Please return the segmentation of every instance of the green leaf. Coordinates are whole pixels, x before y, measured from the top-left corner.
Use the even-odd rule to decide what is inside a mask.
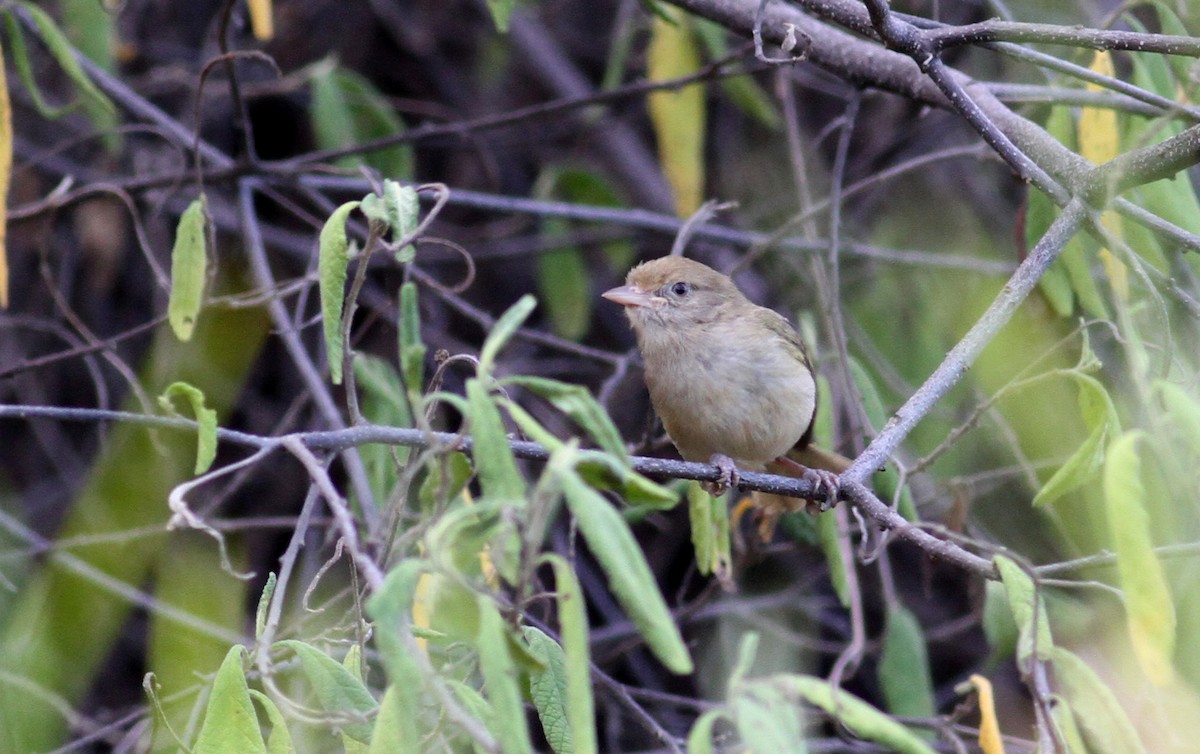
[[[354,740],[363,743],[369,743],[373,726],[369,719],[379,707],[363,683],[338,662],[322,651],[306,643],[295,640],[278,641],[274,646],[290,649],[299,657],[304,674],[313,689],[322,708],[329,713],[349,716],[353,720],[339,723],[339,728]]]
[[[524,501],[526,488],[524,480],[518,468],[505,431],[500,413],[485,389],[478,379],[472,378],[466,382],[466,391],[470,412],[470,425],[473,442],[472,455],[483,493],[487,496],[506,501]]]
[[[293,754],[295,748],[283,714],[271,698],[259,691],[250,688],[249,692],[253,701],[257,703],[266,714],[271,726],[271,731],[267,739],[267,754]]]
[[[419,197],[415,189],[392,180],[384,180],[384,188],[393,242],[398,243],[413,236],[419,226]],[[415,258],[415,246],[411,243],[407,243],[396,251],[395,258],[398,263],[407,264]]]
[[[1065,742],[1067,754],[1089,754],[1089,753],[1069,702],[1060,695],[1052,695],[1051,711],[1057,731]]]
[[[245,648],[236,644],[229,650],[215,678],[198,737],[192,749],[193,754],[266,754],[266,749],[250,696],[242,665]]]
[[[618,430],[607,413],[587,388],[581,385],[566,383],[548,378],[532,376],[516,376],[503,379],[502,384],[520,386],[546,399],[560,411],[567,415],[577,424],[605,451],[619,458],[627,457],[626,448]]]
[[[490,596],[482,595],[478,599],[480,622],[477,644],[481,671],[485,684],[486,692],[493,713],[490,726],[505,754],[522,754],[532,751],[519,687],[516,680],[517,670],[509,649],[509,639],[506,625]]]
[[[900,754],[934,754],[934,750],[918,736],[886,714],[864,701],[844,690],[835,688],[823,679],[807,676],[787,674],[771,676],[766,682],[823,710],[860,738],[877,743]]]
[[[387,671],[389,686],[381,705],[370,750],[371,754],[398,752],[421,751],[422,734],[419,715],[426,682],[418,664],[408,648],[417,644],[412,635],[411,610],[419,579],[428,566],[421,560],[409,559],[402,561],[389,571],[382,585],[366,603],[367,613],[374,622],[373,638]]]
[[[751,754],[803,754],[807,751],[800,723],[800,709],[789,701],[781,690],[767,685],[755,685],[748,693],[740,694],[730,701],[731,712],[741,740]]]
[[[352,201],[343,204],[334,211],[324,225],[319,235],[319,257],[318,262],[319,286],[325,342],[332,382],[337,385],[342,383],[343,355],[342,317],[345,295],[345,285],[350,258],[348,241],[345,226],[349,213],[361,205],[360,201]]]
[[[40,38],[61,69],[72,81],[78,90],[100,108],[110,113],[116,112],[113,103],[95,84],[85,72],[77,60],[71,44],[50,16],[36,4],[31,2],[20,2],[19,5],[27,11],[37,27]],[[37,91],[37,87],[28,71],[29,65],[27,55],[21,55],[15,58],[19,73],[35,101],[39,102],[39,110],[46,106]],[[9,24],[10,37],[13,41],[14,53],[25,48],[19,27],[9,13],[5,16]],[[63,110],[52,110],[43,113],[52,118]],[[21,62],[20,58],[25,58],[25,63]],[[22,73],[22,66],[27,70]]]
[[[589,283],[591,278],[583,254],[578,248],[566,246],[545,251],[537,257],[537,278],[538,298],[545,304],[545,310],[555,334],[567,340],[578,341],[587,333],[592,319],[593,301]],[[566,221],[558,218],[549,218],[543,221],[543,233],[550,238],[569,238],[570,228]]]
[[[874,380],[858,360],[852,357],[849,361],[850,372],[862,400],[863,409],[872,428],[877,429],[883,427],[889,418]],[[873,486],[881,500],[890,501],[894,496],[900,481],[899,470],[893,465],[887,465],[884,469],[873,474]],[[915,522],[920,520],[909,488],[905,486],[900,492],[898,503],[898,511],[906,520]],[[824,395],[828,395],[829,391],[825,389]]]
[[[371,423],[391,427],[410,427],[414,424],[408,407],[408,399],[399,375],[394,367],[383,359],[367,354],[358,354],[352,362],[356,384],[361,391],[360,406],[363,417]],[[358,448],[370,486],[376,499],[387,499],[399,479],[399,466],[409,458],[411,450],[402,446],[391,446],[379,443],[362,446]]]
[[[815,525],[831,581],[840,604],[847,609],[850,605],[850,584],[845,562],[842,556],[842,549],[843,543],[842,536],[838,529],[837,517],[828,515],[815,516]]]
[[[652,650],[669,670],[682,674],[691,673],[693,664],[675,622],[669,611],[642,552],[624,520],[600,494],[588,486],[572,467],[570,454],[560,451],[551,456],[546,471],[559,475],[567,504],[587,544],[599,562],[619,603],[638,628]]]
[[[564,652],[558,643],[536,628],[527,626],[522,629],[530,652],[544,664],[544,670],[529,675],[529,693],[538,714],[547,740],[556,754],[571,754],[575,751],[570,727],[567,716],[566,691],[567,683]]]
[[[536,300],[533,296],[526,294],[508,309],[494,324],[481,349],[477,374],[481,377],[492,375],[495,359],[499,351],[526,320],[536,306]]]
[[[687,746],[688,754],[714,754],[712,743],[713,729],[719,720],[728,720],[728,713],[719,707],[707,711],[696,721],[688,735]]]
[[[410,396],[414,399],[421,394],[424,388],[424,374],[426,347],[421,338],[420,323],[420,314],[416,284],[407,280],[401,287],[399,297],[400,318],[398,324],[399,352],[402,374]]]
[[[997,555],[993,560],[999,572],[1009,603],[1009,607],[1019,631],[1018,650],[1019,665],[1023,672],[1027,672],[1035,652],[1038,659],[1044,660],[1049,659],[1053,644],[1044,601],[1037,592],[1031,578],[1016,562],[1002,555]],[[1035,608],[1037,617],[1036,629],[1034,625]]]
[[[187,342],[191,338],[201,306],[206,279],[209,219],[207,211],[206,196],[202,193],[183,213],[178,223],[172,255],[171,278],[171,288],[168,305],[168,319],[177,339]]]
[[[925,637],[915,616],[902,605],[897,604],[890,610],[878,670],[880,682],[888,709],[895,715],[909,717],[933,717],[935,710],[934,696]]]
[[[721,88],[730,101],[744,114],[754,119],[767,128],[773,131],[780,130],[782,120],[773,100],[748,72],[740,75],[722,76],[720,80]],[[729,46],[726,41],[727,29],[713,21],[697,18],[694,25],[698,37],[705,46],[708,59],[715,60],[723,58],[729,54]]]
[[[404,125],[392,104],[363,76],[329,59],[313,67],[311,80],[312,102],[310,118],[317,145],[320,149],[337,149],[395,135],[404,131]],[[364,155],[349,155],[334,161],[339,167],[352,169],[364,164],[376,169],[386,178],[406,179],[412,175],[412,155],[409,146],[398,144],[373,150]]]
[[[590,650],[586,609],[581,588],[573,570],[564,558],[554,553],[546,553],[541,560],[551,566],[554,573],[555,590],[564,659],[566,714],[575,754],[595,754],[598,750],[595,732],[595,717],[591,678]]]
[[[724,496],[716,497],[705,491],[697,481],[688,483],[687,492],[692,539],[698,571],[704,575],[717,574],[724,583],[730,578],[731,556],[729,530],[729,516]]]
[[[1146,506],[1146,495],[1140,479],[1140,462],[1137,452],[1137,443],[1144,435],[1141,431],[1128,432],[1112,442],[1104,472],[1104,487],[1109,534],[1117,560],[1118,579],[1124,594],[1128,628],[1135,655],[1144,671],[1156,684],[1165,685],[1173,676],[1172,659],[1175,649],[1176,617],[1174,605],[1162,566],[1154,552]]]
[[[404,698],[412,702],[416,696],[410,687],[407,692],[401,690],[405,685],[412,686],[412,682],[398,678],[395,683],[388,686],[381,701],[368,754],[395,754],[399,752],[421,752],[421,740],[417,732],[418,706],[405,706]]]
[[[1200,402],[1195,394],[1175,384],[1162,380],[1154,382],[1154,389],[1161,403],[1164,416],[1177,428],[1180,434],[1179,438],[1185,445],[1189,454],[1194,457],[1200,457]]]
[[[512,13],[516,6],[516,0],[487,0],[487,5],[497,29],[501,32],[507,32],[510,18]]]
[[[270,605],[277,582],[275,571],[269,573],[258,603],[256,611],[256,624],[255,638],[260,639],[264,630],[268,615]]]
[[[1090,751],[1094,754],[1147,754],[1120,702],[1098,675],[1078,656],[1060,647],[1055,647],[1051,653],[1055,677],[1065,697],[1070,703],[1072,715],[1081,728]]]
[[[1079,387],[1079,404],[1082,417],[1091,432],[1080,446],[1040,489],[1033,500],[1033,506],[1045,506],[1096,478],[1096,474],[1104,460],[1104,445],[1107,437],[1120,431],[1120,423],[1113,403],[1102,383],[1088,375],[1076,371],[1069,373]]]
[[[988,667],[992,667],[1001,660],[1010,656],[1016,651],[1019,633],[1003,584],[989,579],[985,584],[985,595],[982,620],[984,633],[991,650],[988,661]]]
[[[218,440],[217,433],[218,424],[216,411],[205,406],[205,398],[203,392],[191,385],[183,382],[175,382],[170,385],[159,399],[160,406],[169,412],[174,413],[173,401],[174,397],[181,397],[188,401],[198,426],[197,455],[194,471],[196,475],[206,472],[211,466],[216,456]]]

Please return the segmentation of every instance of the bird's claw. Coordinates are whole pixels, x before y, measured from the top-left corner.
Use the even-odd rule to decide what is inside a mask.
[[[840,489],[840,483],[838,475],[830,471],[822,469],[806,468],[801,478],[813,484],[813,497],[808,500],[810,508],[815,506],[818,512],[824,512],[837,505]],[[819,501],[815,498],[823,493],[824,501]]]
[[[716,480],[704,483],[705,489],[716,498],[722,495],[731,487],[736,488],[740,483],[740,474],[733,459],[723,454],[715,453],[710,457],[710,462],[718,468],[720,475]]]

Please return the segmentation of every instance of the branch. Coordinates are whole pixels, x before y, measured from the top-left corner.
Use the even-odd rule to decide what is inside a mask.
[[[258,449],[292,447],[298,442],[308,449],[338,452],[368,444],[382,444],[424,448],[440,446],[469,454],[474,446],[472,437],[452,433],[423,431],[418,429],[366,425],[337,430],[305,432],[278,437],[267,437],[221,428],[217,433],[221,440]],[[990,561],[974,554],[952,542],[938,538],[906,521],[862,483],[844,476],[840,496],[856,505],[864,515],[882,529],[892,531],[919,547],[931,557],[945,560],[976,574],[990,578],[996,577]],[[26,419],[39,417],[78,422],[120,421],[158,428],[196,432],[196,422],[184,418],[162,417],[110,410],[0,404],[0,419]],[[721,469],[711,464],[635,456],[629,459],[633,470],[650,477],[716,481],[721,477]],[[740,490],[753,490],[799,498],[823,500],[824,496],[808,481],[764,472],[740,471]],[[547,461],[551,453],[542,444],[511,439],[508,444],[516,457],[536,461]]]

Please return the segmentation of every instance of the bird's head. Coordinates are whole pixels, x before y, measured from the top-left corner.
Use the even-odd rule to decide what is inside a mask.
[[[603,292],[602,297],[624,306],[634,328],[638,330],[656,325],[679,326],[709,322],[718,317],[730,306],[748,302],[729,277],[701,263],[678,256],[668,256],[645,262],[629,271],[625,285]]]

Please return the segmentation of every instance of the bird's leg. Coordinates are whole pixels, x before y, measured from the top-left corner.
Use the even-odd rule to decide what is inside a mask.
[[[812,484],[814,496],[807,501],[817,506],[820,512],[827,511],[837,503],[840,487],[840,482],[837,474],[827,470],[808,467],[786,456],[780,456],[774,461],[799,473],[799,478]],[[818,501],[815,496],[824,491],[824,501]]]
[[[705,489],[717,498],[731,487],[737,487],[740,483],[740,475],[733,459],[723,454],[715,453],[710,458],[710,463],[718,468],[720,475],[716,481],[704,483]]]

